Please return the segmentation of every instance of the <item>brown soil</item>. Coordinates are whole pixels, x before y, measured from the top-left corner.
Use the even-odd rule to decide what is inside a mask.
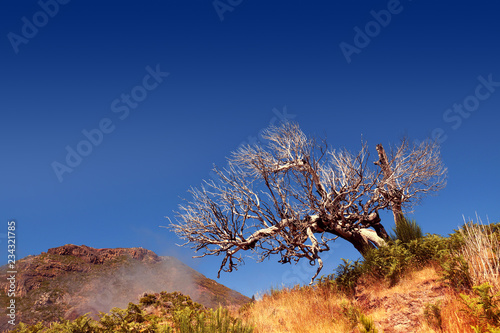
[[[372,286],[358,290],[356,294],[356,298],[360,305],[373,320],[378,330],[385,333],[414,332],[418,332],[420,327],[425,324],[424,311],[426,304],[435,304],[439,301],[444,299],[446,290],[447,289],[439,279],[434,269],[429,268],[419,272],[391,288],[387,288],[384,286]]]

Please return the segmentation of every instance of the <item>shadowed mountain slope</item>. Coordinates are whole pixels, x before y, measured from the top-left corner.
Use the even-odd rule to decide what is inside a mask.
[[[145,292],[178,291],[190,296],[195,301],[207,307],[216,307],[220,304],[226,306],[238,306],[248,302],[249,298],[210,279],[172,257],[162,257],[149,250],[138,248],[96,249],[84,245],[80,246],[70,244],[51,249],[36,256],[29,256],[16,262],[16,322],[35,323],[39,321],[48,322],[62,318],[73,319],[88,312],[95,316],[99,312],[107,312],[114,307],[126,308],[129,302],[137,302],[139,296]],[[0,298],[5,305],[10,299],[7,295],[9,286],[6,280],[0,283]],[[9,328],[7,315],[2,315],[0,321],[0,331]],[[4,274],[7,269],[4,265],[2,269]]]

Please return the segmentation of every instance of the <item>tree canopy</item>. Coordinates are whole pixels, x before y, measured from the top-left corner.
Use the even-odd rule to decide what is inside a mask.
[[[266,146],[247,145],[240,148],[229,157],[227,167],[223,169],[213,167],[219,179],[205,181],[202,186],[190,190],[192,198],[179,207],[175,220],[169,226],[196,251],[202,251],[201,257],[208,255],[223,255],[218,275],[222,270],[230,272],[242,262],[242,251],[250,250],[258,254],[259,262],[272,255],[278,255],[281,263],[297,262],[305,257],[311,265],[318,264],[318,269],[311,281],[316,277],[323,266],[320,253],[330,250],[329,244],[339,237],[348,241],[363,255],[371,248],[383,245],[388,237],[379,215],[380,210],[392,210],[396,223],[404,212],[409,212],[423,197],[444,187],[446,182],[446,169],[441,161],[438,143],[427,141],[417,144],[404,139],[387,153],[381,144],[376,146],[377,160],[371,162],[368,144],[362,141],[360,151],[353,153],[345,149],[331,149],[325,141],[307,137],[295,123],[286,123],[279,127],[270,127],[265,132]]]

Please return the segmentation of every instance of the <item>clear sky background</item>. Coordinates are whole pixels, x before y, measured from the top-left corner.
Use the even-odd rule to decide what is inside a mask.
[[[144,247],[162,255],[173,255],[210,278],[215,279],[221,258],[191,259],[192,250],[174,245],[181,242],[173,233],[157,226],[166,225],[189,188],[209,178],[213,163],[224,166],[226,157],[242,143],[254,141],[264,128],[285,118],[297,121],[306,134],[326,137],[332,147],[359,149],[362,134],[375,157],[375,144],[396,144],[404,134],[417,141],[433,135],[442,141],[442,158],[449,170],[448,186],[436,196],[426,198],[412,215],[426,232],[447,235],[463,223],[463,216],[475,219],[476,213],[486,222],[500,222],[499,188],[500,140],[500,5],[493,1],[262,1],[217,0],[189,1],[6,1],[0,13],[1,31],[0,56],[0,238],[4,253],[0,263],[7,262],[6,237],[8,220],[17,220],[17,254],[19,258],[69,243],[97,247]],[[249,296],[283,284],[307,283],[314,271],[306,262],[296,265],[282,265],[274,258],[258,265],[250,259],[236,272],[223,274],[218,281]],[[338,241],[329,253],[323,273],[330,274],[342,258],[356,259],[358,255],[349,243]],[[80,160],[66,155],[79,149],[85,155]],[[394,224],[389,214],[382,216],[389,230]],[[92,135],[95,144],[87,145],[85,133]]]

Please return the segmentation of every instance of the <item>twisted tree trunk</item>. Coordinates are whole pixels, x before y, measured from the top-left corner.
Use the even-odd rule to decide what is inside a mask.
[[[381,220],[378,213],[373,213],[363,220],[359,221],[360,226],[365,225],[372,226],[374,230],[364,227],[353,227],[349,225],[345,225],[317,217],[317,220],[312,220],[316,227],[316,232],[323,232],[325,231],[340,237],[353,245],[360,253],[363,257],[367,254],[369,250],[385,245],[386,241],[389,237],[384,227],[380,222]]]
[[[386,153],[382,145],[378,144],[376,148],[379,158],[379,160],[373,163],[380,167],[382,171],[384,176],[383,180],[387,187],[386,198],[390,201],[391,205],[391,209],[393,213],[395,223],[397,226],[399,222],[404,216],[402,210],[402,198],[399,190],[396,184],[395,179],[393,175],[393,171],[388,160]]]

